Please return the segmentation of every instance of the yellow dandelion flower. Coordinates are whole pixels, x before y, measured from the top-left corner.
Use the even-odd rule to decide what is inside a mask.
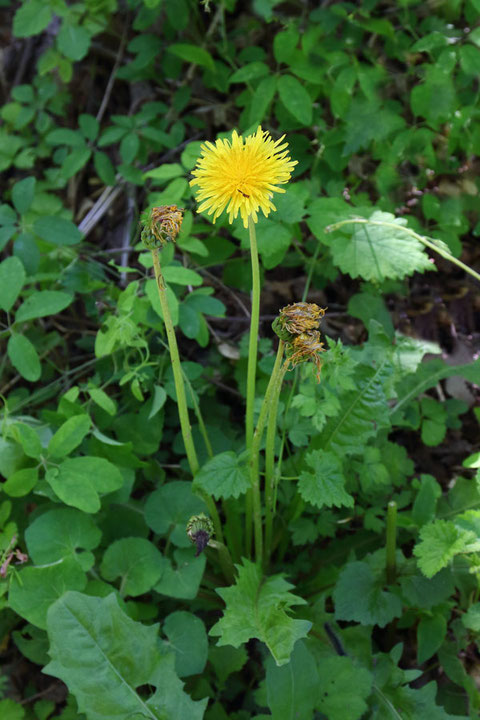
[[[218,139],[215,144],[208,142],[202,145],[202,153],[193,172],[194,178],[190,183],[191,187],[197,185],[196,199],[199,204],[198,213],[207,210],[209,215],[213,215],[213,223],[226,208],[230,224],[240,214],[246,229],[249,217],[257,223],[257,212],[260,208],[266,217],[269,212],[276,209],[271,200],[274,192],[284,193],[284,189],[276,186],[288,183],[297,161],[292,161],[287,151],[288,143],[283,143],[284,136],[275,141],[259,126],[255,133],[244,138],[233,130],[231,141]]]

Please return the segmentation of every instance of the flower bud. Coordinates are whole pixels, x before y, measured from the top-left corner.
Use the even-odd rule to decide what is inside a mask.
[[[183,209],[173,205],[156,207],[146,210],[142,215],[141,220],[143,227],[141,234],[141,238],[144,245],[147,249],[156,249],[164,246],[169,242],[175,242],[180,231],[183,219]]]
[[[196,557],[198,557],[208,544],[209,541],[214,534],[214,527],[212,521],[203,513],[191,517],[188,522],[186,528],[186,532],[192,543],[196,545]]]

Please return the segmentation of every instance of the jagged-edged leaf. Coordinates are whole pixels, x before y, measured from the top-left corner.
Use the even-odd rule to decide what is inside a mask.
[[[341,453],[351,453],[361,450],[365,445],[368,439],[376,434],[379,428],[390,426],[388,400],[385,387],[392,375],[394,369],[386,360],[375,368],[364,365],[357,368],[354,378],[356,389],[342,394],[340,401],[341,408],[339,413],[328,420],[321,434],[319,444],[324,450],[328,449]]]
[[[341,232],[335,230],[335,240],[331,246],[333,261],[342,271],[354,278],[361,277],[365,280],[381,283],[386,279],[401,279],[418,271],[422,272],[435,269],[419,240],[400,229],[407,224],[405,218],[397,218],[390,213],[375,211],[366,223],[353,223],[342,226]],[[388,226],[373,224],[377,222],[387,222]]]
[[[249,475],[247,466],[243,458],[232,451],[226,451],[215,456],[204,465],[196,475],[194,481],[194,486],[198,486],[217,499],[237,498],[248,490],[250,483]]]
[[[121,610],[113,593],[106,598],[92,597],[75,592],[68,592],[54,604],[48,613],[48,630],[52,660],[43,671],[64,681],[76,698],[80,712],[85,712],[90,720],[124,720],[143,717],[147,720],[201,720],[207,700],[195,702],[182,690],[183,684],[174,672],[175,655],[160,644],[158,637],[158,625],[146,626],[132,620]],[[144,689],[145,684],[156,688],[155,694],[149,696]]]
[[[354,503],[354,498],[345,491],[345,478],[342,468],[342,463],[336,454],[327,451],[316,450],[306,455],[306,462],[312,468],[312,472],[304,471],[299,475],[298,490],[303,499],[320,508],[325,506],[330,507],[334,506],[339,507],[343,506],[352,507]]]
[[[333,594],[335,606],[335,617],[340,620],[355,621],[367,626],[375,624],[383,627],[394,618],[400,616],[402,611],[402,602],[397,596],[383,590],[383,579],[376,578],[370,566],[364,562],[351,562],[346,565],[340,575]]]
[[[218,645],[231,645],[238,647],[252,638],[256,638],[266,643],[277,665],[281,666],[288,662],[296,641],[306,636],[311,626],[311,622],[292,618],[285,612],[294,605],[305,604],[304,600],[290,592],[292,585],[280,574],[265,578],[260,567],[245,559],[242,565],[238,565],[238,578],[234,586],[216,590],[226,604],[223,618],[211,629],[210,634],[219,637]]]
[[[475,542],[477,537],[474,532],[460,528],[450,521],[438,519],[433,522],[423,526],[420,531],[420,542],[414,547],[414,553],[418,560],[418,565],[425,576],[430,578],[446,566],[455,555],[465,550],[469,544]]]

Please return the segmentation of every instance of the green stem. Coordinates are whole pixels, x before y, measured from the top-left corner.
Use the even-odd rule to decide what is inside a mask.
[[[461,268],[466,272],[479,281],[480,281],[480,274],[455,257],[449,252],[428,238],[417,233],[409,228],[400,225],[395,223],[380,221],[373,221],[363,218],[353,218],[332,224],[326,228],[326,232],[331,232],[346,224],[368,224],[390,228],[402,231],[416,239],[424,245],[437,253],[447,260]]]
[[[261,563],[263,558],[263,547],[262,514],[260,487],[259,462],[260,448],[264,430],[268,415],[271,410],[273,398],[278,393],[285,373],[287,369],[287,363],[281,364],[284,346],[282,342],[280,342],[276,360],[274,367],[265,395],[260,411],[258,422],[255,431],[252,444],[250,458],[250,470],[251,488],[253,504],[253,518],[255,542],[255,558],[257,563]]]
[[[246,435],[246,446],[248,450],[252,447],[254,431],[254,411],[258,337],[260,296],[260,276],[255,224],[250,215],[249,220],[250,252],[251,256],[252,280],[251,311],[247,376],[246,405],[246,419],[245,423]],[[246,495],[245,509],[246,513],[245,536],[247,557],[251,555],[252,533],[252,518],[253,496],[250,489]]]
[[[278,405],[283,377],[285,370],[277,378],[271,398],[266,435],[265,460],[265,560],[267,565],[269,561],[271,553],[274,510],[274,503],[276,479],[275,470],[275,442],[277,426],[277,417]],[[275,377],[279,372],[282,360],[284,349],[284,342],[280,340],[279,344],[274,368],[272,373]]]
[[[229,584],[233,584],[235,581],[235,570],[228,548],[221,542],[212,539],[208,541],[208,546],[217,550],[222,568],[225,578]]]
[[[193,441],[186,398],[185,389],[176,337],[166,295],[166,288],[161,269],[158,249],[153,249],[152,253],[154,270],[160,303],[168,342],[177,399],[177,405],[180,421],[182,435],[191,472],[194,477],[199,468],[198,460]],[[214,501],[209,495],[197,488],[206,504],[214,525],[216,535],[220,542],[224,540],[219,516]]]
[[[386,537],[386,569],[387,583],[390,584],[394,583],[396,578],[396,561],[395,557],[396,553],[396,526],[397,506],[396,502],[392,501],[388,503],[387,510]]]

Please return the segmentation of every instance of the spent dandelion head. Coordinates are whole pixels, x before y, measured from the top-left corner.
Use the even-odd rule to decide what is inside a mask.
[[[161,206],[148,209],[142,214],[141,221],[143,228],[141,234],[141,238],[143,243],[147,249],[153,249],[162,247],[169,242],[175,242],[180,231],[183,219],[183,209],[171,204],[170,206]]]
[[[209,215],[213,215],[213,223],[225,209],[231,224],[239,213],[246,228],[250,216],[255,223],[258,218],[257,213],[261,209],[264,215],[268,217],[269,212],[276,209],[271,199],[274,192],[283,193],[284,189],[277,186],[287,183],[297,162],[292,160],[288,154],[288,143],[283,142],[285,135],[276,141],[259,126],[256,132],[244,138],[233,131],[231,140],[219,139],[214,143],[207,142],[202,145],[202,153],[197,162],[190,185],[197,186],[196,197],[199,212],[206,210]]]
[[[286,345],[286,357],[292,368],[303,362],[313,362],[317,369],[316,377],[318,383],[320,380],[320,375],[322,364],[320,357],[320,352],[326,351],[320,339],[320,333],[317,329],[309,332],[303,332],[299,335],[295,335],[290,343]]]
[[[286,342],[292,341],[292,336],[318,329],[320,322],[326,311],[314,303],[298,302],[286,306],[279,311],[279,315],[275,320],[272,326],[277,335]]]

